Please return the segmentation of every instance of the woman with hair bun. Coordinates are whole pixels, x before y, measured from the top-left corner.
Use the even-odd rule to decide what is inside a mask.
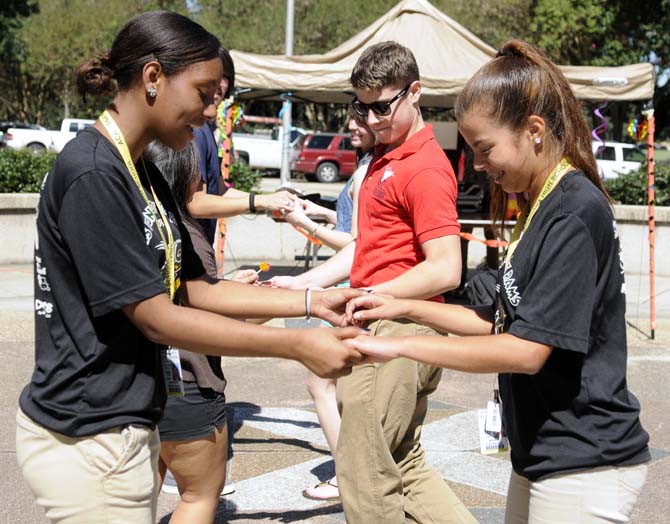
[[[624,280],[617,229],[609,199],[596,170],[587,123],[564,75],[539,50],[522,41],[511,41],[470,79],[455,103],[459,129],[474,152],[474,169],[486,171],[493,185],[493,220],[499,225],[504,219],[506,197],[513,193],[524,206],[499,270],[493,306],[476,308],[367,295],[352,300],[347,311],[355,323],[380,318],[406,318],[461,337],[358,337],[347,342],[376,361],[402,357],[473,374],[498,372],[504,431],[509,437],[513,470],[507,497],[505,524],[595,524],[628,522],[645,480],[649,460],[648,435],[639,423],[640,405],[625,383],[627,358]],[[487,422],[486,431],[501,432],[493,416]]]
[[[110,51],[78,67],[77,83],[82,94],[115,94],[112,103],[95,124],[66,145],[45,179],[38,208],[35,254],[35,367],[31,380],[21,394],[17,419],[16,448],[19,465],[49,523],[155,523],[157,494],[159,438],[156,429],[168,395],[184,393],[173,346],[211,355],[274,357],[295,359],[322,376],[345,375],[362,356],[341,341],[361,332],[355,328],[322,332],[272,328],[248,324],[230,318],[316,315],[342,325],[346,300],[359,293],[354,290],[306,291],[275,290],[208,278],[179,217],[178,207],[158,169],[140,157],[148,144],[156,139],[175,150],[186,148],[198,127],[215,114],[213,98],[223,74],[219,41],[199,25],[178,13],[155,11],[137,15],[120,30]]]

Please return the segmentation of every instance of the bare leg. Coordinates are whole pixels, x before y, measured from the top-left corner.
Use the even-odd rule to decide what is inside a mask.
[[[159,456],[158,467],[159,481],[157,485],[157,492],[160,493],[161,488],[165,479],[167,471],[167,467],[161,456]],[[162,447],[161,445],[161,449],[162,451]]]
[[[337,443],[340,427],[340,417],[336,400],[336,380],[320,378],[309,370],[306,382],[308,391],[314,402],[318,419],[332,454],[337,448]]]
[[[181,499],[170,520],[170,524],[213,524],[220,493],[223,487],[225,480],[227,453],[227,427],[215,429],[211,435],[203,438],[184,441],[161,442],[161,459],[174,475],[180,493]]]
[[[316,413],[332,455],[334,456],[337,445],[340,427],[340,418],[336,398],[336,379],[322,379],[308,370],[306,386],[315,404]],[[339,498],[336,476],[326,482],[318,484],[303,491],[304,495],[309,498],[327,500]]]

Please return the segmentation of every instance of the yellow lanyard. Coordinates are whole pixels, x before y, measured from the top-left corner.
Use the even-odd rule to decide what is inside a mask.
[[[525,207],[515,225],[510,243],[505,256],[505,269],[509,268],[511,258],[519,243],[525,231],[530,225],[531,222],[538,210],[542,201],[553,191],[563,177],[569,172],[575,169],[566,158],[563,158],[554,168],[547,178],[538,197],[529,213],[528,210],[528,203]]]
[[[144,170],[147,177],[154,201],[153,204],[149,199],[142,185],[136,168],[133,162],[126,142],[121,131],[107,110],[100,115],[99,119],[109,134],[122,157],[126,166],[132,177],[144,200],[154,216],[157,229],[165,247],[166,265],[166,284],[168,288],[170,299],[173,300],[179,284],[176,278],[175,259],[175,244],[170,225],[162,205],[157,197],[145,166]],[[161,217],[159,221],[155,214],[156,208]],[[167,236],[167,242],[163,231],[164,226]]]

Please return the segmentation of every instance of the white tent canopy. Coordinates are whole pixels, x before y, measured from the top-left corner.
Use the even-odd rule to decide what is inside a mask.
[[[242,98],[275,97],[280,93],[291,93],[294,97],[316,102],[349,102],[353,96],[349,80],[351,71],[360,54],[369,46],[387,40],[399,42],[412,50],[418,62],[422,85],[422,105],[430,107],[451,107],[456,97],[472,74],[495,55],[495,50],[469,31],[433,6],[426,0],[403,0],[383,16],[365,29],[329,52],[319,55],[286,56],[282,55],[263,55],[232,51],[236,69],[236,83],[239,88],[251,90]],[[643,100],[653,98],[654,72],[651,63],[641,63],[619,67],[561,66],[562,70],[569,80],[578,98],[594,100]]]

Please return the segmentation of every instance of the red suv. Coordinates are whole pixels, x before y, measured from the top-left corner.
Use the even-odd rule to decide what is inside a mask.
[[[356,169],[356,154],[348,134],[321,133],[314,133],[307,136],[303,144],[295,165],[295,170],[304,173],[308,179],[315,179],[321,182],[336,182],[342,177],[350,177]]]

